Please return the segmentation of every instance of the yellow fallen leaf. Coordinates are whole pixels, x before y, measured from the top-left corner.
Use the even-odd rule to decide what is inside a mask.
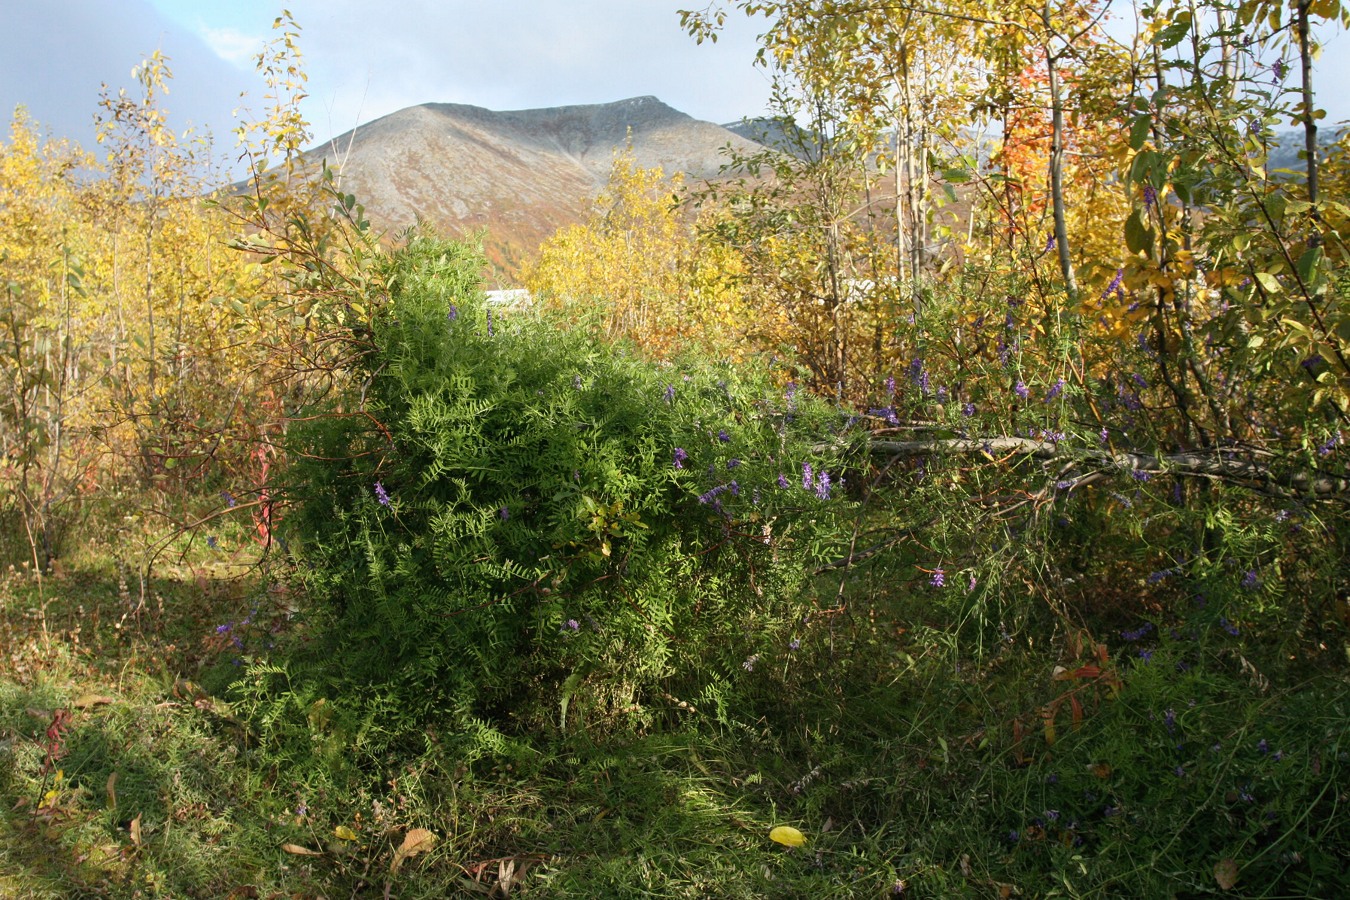
[[[94,706],[110,704],[113,702],[113,698],[107,696],[94,694],[84,694],[72,703],[73,707],[79,709],[86,709]]]
[[[350,827],[343,825],[335,827],[335,834],[340,840],[347,841],[353,841],[357,840],[357,835]]]
[[[390,873],[395,874],[407,858],[432,849],[435,845],[437,838],[433,832],[422,828],[410,829],[401,845],[397,850],[391,864]]]
[[[296,844],[287,843],[282,845],[281,849],[285,852],[293,855],[306,856],[322,856],[322,853]]]
[[[789,826],[777,826],[771,830],[769,836],[771,840],[788,847],[801,847],[807,843],[805,836],[796,828]]]
[[[1239,870],[1236,862],[1230,858],[1226,858],[1217,862],[1214,868],[1214,877],[1221,890],[1228,890],[1234,887],[1238,879]]]
[[[129,829],[130,837],[134,845],[139,847],[142,843],[141,814],[138,813],[130,822]]]

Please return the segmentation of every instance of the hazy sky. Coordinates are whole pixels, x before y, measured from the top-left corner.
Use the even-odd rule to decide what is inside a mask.
[[[9,33],[0,44],[0,103],[6,113],[20,102],[53,133],[91,143],[100,85],[130,86],[130,68],[156,47],[170,56],[175,77],[166,104],[180,127],[186,119],[211,126],[219,144],[229,147],[240,92],[247,90],[254,105],[263,106],[253,58],[274,33],[270,27],[283,6],[291,10],[302,29],[300,41],[311,95],[306,107],[315,137],[321,140],[398,109],[424,102],[459,102],[501,110],[603,102],[650,94],[695,117],[721,123],[764,113],[769,91],[766,75],[752,65],[759,24],[738,16],[718,43],[698,45],[680,29],[677,8],[699,4],[695,0],[427,0],[0,0]]]
[[[707,0],[153,0],[0,0],[7,33],[0,41],[0,106],[6,114],[20,102],[53,134],[72,137],[91,147],[100,85],[130,86],[130,68],[157,47],[171,57],[175,77],[166,103],[179,129],[188,122],[212,127],[222,152],[232,147],[233,111],[243,103],[262,107],[261,86],[251,59],[272,35],[271,23],[285,4],[302,26],[301,45],[310,79],[307,112],[316,139],[322,140],[397,109],[424,102],[455,102],[507,109],[604,102],[648,94],[698,118],[723,123],[765,112],[768,78],[752,64],[761,23],[733,13],[719,43],[697,45],[679,28],[677,8],[706,6]],[[1329,34],[1317,77],[1319,103],[1329,110],[1328,123],[1350,118],[1350,36]]]

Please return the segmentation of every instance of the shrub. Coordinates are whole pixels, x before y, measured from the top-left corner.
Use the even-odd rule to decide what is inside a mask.
[[[322,621],[323,646],[341,666],[340,678],[364,687],[387,728],[398,734],[447,717],[462,727],[568,718],[649,717],[645,703],[661,694],[705,701],[716,707],[763,655],[784,652],[809,605],[809,573],[832,549],[840,504],[838,464],[813,453],[804,437],[829,425],[833,413],[787,391],[770,402],[764,379],[742,379],[707,365],[656,366],[520,313],[504,314],[485,304],[477,284],[480,259],[463,246],[418,236],[388,261],[389,300],[374,317],[368,348],[357,363],[356,388],[294,433],[293,510],[285,531]]]

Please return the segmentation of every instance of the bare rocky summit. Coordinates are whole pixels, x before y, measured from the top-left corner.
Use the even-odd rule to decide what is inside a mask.
[[[694,119],[649,95],[611,103],[501,112],[461,104],[426,104],[401,110],[340,136],[309,153],[324,158],[340,174],[342,190],[355,194],[375,227],[393,233],[423,218],[450,236],[486,229],[485,246],[492,261],[508,281],[540,243],[562,226],[583,220],[608,176],[615,152],[631,143],[637,163],[644,167],[660,166],[666,173],[684,172],[693,180],[715,179],[727,158],[722,150],[729,144],[742,153],[760,149],[754,142],[715,124]]]

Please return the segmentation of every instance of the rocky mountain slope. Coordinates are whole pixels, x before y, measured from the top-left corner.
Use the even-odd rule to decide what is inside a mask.
[[[324,158],[340,173],[342,190],[357,195],[375,227],[393,233],[422,218],[450,236],[486,228],[486,250],[506,282],[541,242],[561,226],[584,219],[594,196],[607,179],[615,152],[630,142],[638,165],[685,173],[692,179],[715,179],[726,159],[721,150],[729,144],[742,153],[757,149],[755,143],[718,125],[697,120],[649,96],[603,104],[501,112],[460,104],[427,104],[401,110],[338,137],[309,153]]]

